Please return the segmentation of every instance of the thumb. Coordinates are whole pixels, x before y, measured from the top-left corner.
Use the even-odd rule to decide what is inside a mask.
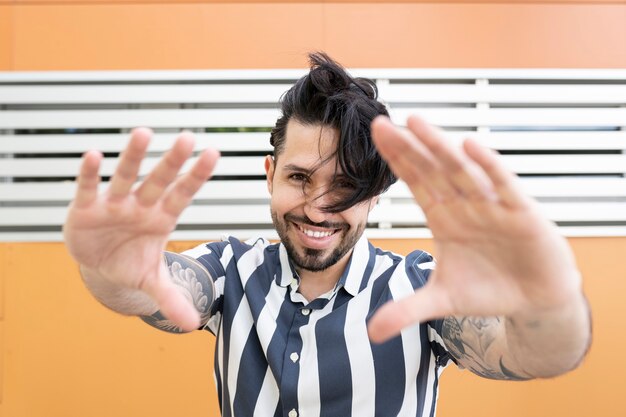
[[[382,343],[395,336],[399,335],[404,328],[426,321],[447,316],[451,314],[452,310],[445,293],[434,286],[428,285],[418,290],[414,294],[396,301],[391,301],[380,307],[368,323],[368,333],[371,341],[375,343]]]
[[[200,325],[200,317],[198,312],[194,306],[192,300],[185,296],[181,288],[171,281],[167,267],[163,265],[157,279],[151,281],[144,289],[148,295],[152,297],[157,304],[161,313],[170,321],[185,331],[192,331],[198,329]]]

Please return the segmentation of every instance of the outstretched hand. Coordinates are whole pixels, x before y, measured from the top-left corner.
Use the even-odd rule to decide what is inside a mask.
[[[407,184],[424,213],[433,235],[438,262],[426,285],[407,298],[383,306],[368,324],[371,339],[380,342],[398,334],[404,327],[423,321],[450,316],[496,316],[535,311],[550,311],[561,307],[580,291],[580,278],[571,252],[564,238],[559,235],[555,226],[540,213],[537,203],[523,193],[515,175],[507,170],[496,153],[468,139],[461,148],[451,145],[441,131],[415,116],[408,119],[408,130],[397,128],[386,118],[380,116],[372,123],[372,133],[376,146],[395,174]]]
[[[81,167],[75,199],[70,205],[64,229],[64,235],[67,247],[84,272],[95,274],[101,279],[120,288],[143,291],[151,297],[165,316],[185,330],[192,330],[200,325],[198,313],[172,283],[162,257],[170,233],[174,230],[178,217],[191,201],[194,195],[209,178],[219,156],[217,151],[210,149],[204,150],[188,173],[178,176],[179,171],[187,159],[192,155],[194,144],[193,134],[186,132],[181,133],[174,144],[143,182],[135,186],[138,177],[140,165],[145,155],[152,133],[148,128],[133,129],[129,144],[120,157],[119,163],[106,191],[99,193],[99,169],[103,157],[100,152],[90,151],[85,154]]]

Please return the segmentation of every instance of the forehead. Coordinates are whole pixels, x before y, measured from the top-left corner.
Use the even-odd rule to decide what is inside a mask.
[[[287,125],[283,149],[278,158],[279,165],[297,165],[307,169],[317,165],[335,152],[339,136],[339,132],[335,129],[330,127],[317,124],[310,125],[304,124],[297,120],[291,118]]]

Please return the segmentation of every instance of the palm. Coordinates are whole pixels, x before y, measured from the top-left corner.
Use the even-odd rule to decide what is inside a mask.
[[[101,157],[98,153],[90,152],[86,154],[81,169],[76,197],[69,207],[64,233],[66,244],[71,254],[82,267],[96,274],[104,280],[119,287],[145,291],[158,303],[165,315],[169,307],[175,316],[177,311],[188,310],[186,306],[180,307],[181,298],[169,282],[168,275],[161,260],[169,234],[175,227],[178,217],[196,192],[208,178],[218,157],[217,152],[210,150],[204,151],[189,173],[177,176],[179,170],[193,151],[193,138],[188,134],[181,134],[174,146],[141,184],[135,186],[141,162],[145,154],[151,134],[147,129],[137,129],[133,133],[130,143],[121,156],[119,164],[107,190],[98,194],[98,173]]]
[[[388,330],[390,335],[412,322],[453,315],[490,316],[508,314],[528,307],[547,308],[563,301],[576,287],[574,262],[565,241],[555,232],[553,225],[540,214],[536,203],[522,194],[514,176],[504,169],[495,155],[472,142],[466,142],[462,151],[447,144],[441,134],[417,118],[409,119],[409,127],[414,135],[396,129],[387,122],[379,122],[374,125],[374,138],[380,152],[397,175],[406,182],[425,214],[434,239],[438,261],[437,266],[425,288],[416,292],[416,296],[386,310],[386,322],[397,323]]]

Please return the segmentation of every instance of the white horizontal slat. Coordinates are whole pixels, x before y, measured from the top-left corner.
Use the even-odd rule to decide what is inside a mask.
[[[542,203],[540,206],[545,215],[551,220],[557,222],[622,222],[626,221],[626,202],[590,202],[582,203],[564,202],[562,203]],[[417,204],[404,203],[406,204],[381,204],[376,206],[372,211],[369,218],[370,223],[380,223],[392,225],[400,225],[425,224],[425,217],[422,211]]]
[[[2,159],[0,165],[0,176],[9,177],[74,177],[79,173],[80,158],[47,158],[45,159]],[[214,171],[213,175],[265,175],[264,166],[264,157],[255,156],[251,157],[226,157],[220,158]],[[103,158],[100,171],[100,176],[111,176],[114,172],[118,162],[116,158]],[[161,158],[155,157],[144,158],[140,171],[140,175],[144,175],[154,168]],[[187,171],[196,159],[190,159],[183,167],[181,172]]]
[[[614,150],[626,149],[626,131],[564,132],[538,132],[534,131],[518,132],[499,132],[481,133],[474,131],[452,131],[445,134],[452,141],[460,144],[465,138],[471,138],[488,147],[500,150]],[[128,144],[129,134],[66,134],[52,135],[44,134],[42,135],[0,135],[0,153],[34,153],[81,153],[92,148],[105,152],[120,152]],[[270,132],[234,132],[232,133],[193,133],[196,140],[196,150],[212,147],[224,152],[253,151],[271,152],[273,149],[269,142]],[[148,149],[149,152],[163,152],[172,147],[176,134],[155,133]]]
[[[26,85],[19,86],[0,85],[0,104],[85,104],[89,103],[104,104],[118,103],[129,104],[170,103],[278,103],[281,95],[290,88],[291,84],[210,84],[206,85],[180,84],[161,85],[157,84],[145,85]]]
[[[502,160],[507,168],[519,174],[549,173],[560,174],[569,173],[573,174],[602,173],[626,173],[626,155],[619,155],[506,155],[502,156]]]
[[[128,143],[131,134],[83,134],[45,135],[0,135],[0,153],[82,153],[90,149],[95,149],[105,152],[121,152]],[[211,147],[224,152],[247,151],[260,151],[269,152],[273,150],[269,141],[270,132],[234,132],[232,133],[193,133],[196,141],[195,149],[199,150]],[[176,134],[170,134],[155,133],[148,148],[148,152],[163,152],[171,148],[176,138]]]
[[[196,109],[156,110],[136,109],[138,110],[74,110],[6,111],[0,112],[0,129],[102,128],[130,128],[138,126],[150,126],[155,128],[238,127],[273,127],[280,113],[277,109]],[[566,126],[577,127],[620,126],[626,124],[626,108],[599,109],[595,108],[559,109],[459,109],[404,108],[390,110],[392,120],[402,125],[410,114],[420,114],[431,123],[441,126],[458,127],[468,126],[515,127],[531,127],[535,126],[556,127]]]
[[[561,198],[565,197],[586,198],[626,198],[626,178],[610,178],[598,177],[582,178],[560,177],[547,177],[543,178],[521,178],[520,182],[525,192],[534,197],[542,198],[549,197]],[[0,183],[0,201],[13,202],[68,202],[73,198],[75,191],[75,183],[70,181],[54,183]],[[203,186],[194,197],[195,200],[245,200],[265,199],[269,197],[266,187],[266,180],[209,181]],[[381,198],[386,199],[412,199],[411,193],[404,182],[398,181]],[[105,190],[109,183],[101,183],[101,191]]]
[[[555,109],[551,108],[533,109],[524,108],[520,109],[501,109],[497,108],[479,109],[440,109],[415,107],[411,108],[392,109],[390,113],[392,120],[398,124],[404,125],[408,117],[413,114],[419,114],[429,122],[438,126],[459,127],[469,126],[502,127],[561,127],[565,126],[576,127],[621,126],[626,125],[626,108],[611,108],[605,109],[591,108]]]
[[[194,205],[187,208],[180,217],[178,224],[183,225],[244,224],[271,224],[271,218],[268,204],[258,204],[254,205]],[[626,222],[626,202],[604,203],[569,203],[545,203],[540,205],[541,209],[550,220],[558,222]],[[67,207],[50,207],[46,208],[36,207],[0,207],[0,227],[31,226],[60,226],[64,223],[67,211]],[[375,207],[372,211],[369,218],[369,223],[382,223],[392,225],[425,225],[425,216],[417,204],[383,204]]]
[[[460,143],[463,139],[472,138],[484,146],[499,150],[617,150],[626,149],[626,131],[597,131],[549,132],[534,131],[500,132],[481,133],[477,132],[452,132],[445,133],[454,142]]]
[[[149,126],[153,128],[183,128],[222,127],[273,127],[280,114],[279,109],[171,109],[159,110],[138,109],[134,110],[71,110],[5,111],[0,112],[0,129],[52,129],[75,128],[131,128],[139,126]]]
[[[308,72],[304,69],[255,69],[249,70],[228,69],[224,70],[141,70],[119,71],[22,71],[18,72],[12,71],[0,72],[0,83],[77,82],[120,82],[137,81],[142,82],[161,81],[184,82],[214,80],[296,80]],[[626,80],[626,69],[519,69],[509,68],[487,69],[461,68],[431,68],[427,69],[401,68],[356,68],[349,71],[354,76],[381,79],[465,80],[479,78],[522,80]]]
[[[73,85],[24,85],[18,86],[0,85],[0,104],[75,104],[86,103],[109,104],[115,103],[136,104],[159,103],[278,103],[282,94],[290,88],[290,84],[220,84],[190,85],[178,84],[162,85],[158,84],[136,85]],[[626,85],[602,85],[490,85],[426,84],[404,83],[388,84],[382,83],[379,87],[380,98],[387,103],[538,103],[592,104],[596,103],[609,104],[626,102]]]
[[[73,199],[76,188],[76,183],[72,181],[65,182],[43,183],[0,183],[0,201],[11,202],[68,202]],[[194,200],[238,200],[247,201],[257,199],[268,199],[269,197],[265,180],[239,180],[235,181],[213,180],[206,183],[194,196]],[[100,191],[104,192],[108,186],[108,182],[103,182],[100,187]]]
[[[249,224],[272,224],[271,217],[268,204],[258,204],[256,205],[202,205],[188,207],[179,218],[178,225]],[[21,226],[60,226],[66,221],[67,207],[22,207],[18,208],[8,207],[0,207],[0,227]]]
[[[518,174],[610,174],[626,172],[626,155],[502,155],[505,166]],[[80,158],[47,158],[45,159],[3,159],[0,165],[0,176],[9,177],[72,177],[77,175],[80,163]],[[265,175],[264,166],[264,157],[222,157],[218,162],[214,175]],[[113,174],[117,162],[117,158],[103,158],[101,169],[101,176],[109,176]],[[140,175],[146,175],[159,161],[159,157],[149,157],[144,160],[141,168]],[[193,160],[189,160],[183,170],[189,169]]]
[[[528,195],[539,198],[548,197],[557,197],[596,198],[600,197],[613,198],[626,198],[626,178],[584,177],[580,178],[564,177],[524,177],[519,179],[521,185],[523,189]],[[397,181],[381,198],[404,199],[413,198],[408,187],[403,181]]]
[[[273,227],[255,229],[236,229],[176,230],[170,234],[170,241],[220,241],[223,236],[232,235],[243,241],[251,238],[262,237],[275,241],[279,239]],[[626,226],[612,226],[561,226],[558,231],[565,237],[593,237],[626,236]],[[422,227],[409,227],[407,228],[398,228],[386,229],[366,228],[365,233],[369,239],[413,239],[432,238],[432,234],[428,228]],[[20,232],[0,231],[0,241],[5,242],[58,242],[63,240],[62,232],[46,231]]]
[[[626,102],[626,85],[579,84],[571,85],[508,85],[504,84],[492,85],[474,85],[397,83],[393,84],[381,83],[379,87],[380,98],[387,103],[448,103],[535,104],[551,104],[555,103],[564,104],[620,104]]]

